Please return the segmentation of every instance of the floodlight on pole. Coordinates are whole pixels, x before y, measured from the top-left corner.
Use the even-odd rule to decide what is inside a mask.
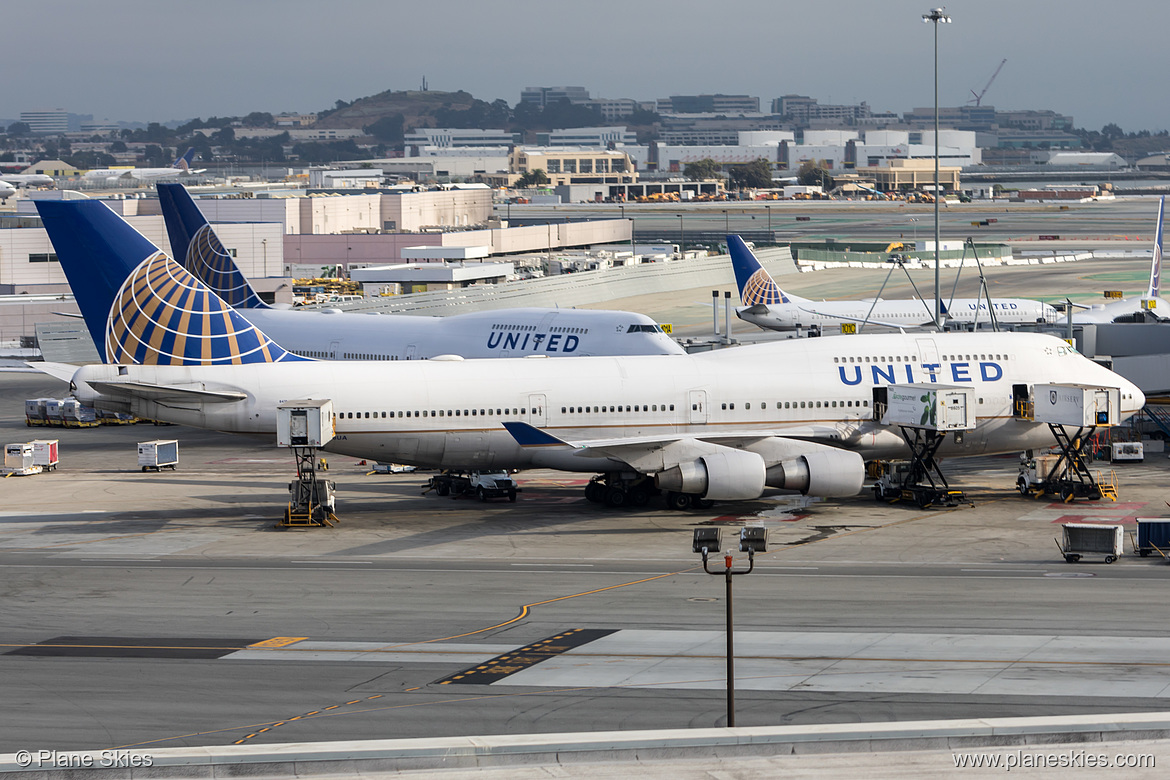
[[[922,16],[923,23],[934,23],[934,194],[934,229],[935,291],[935,307],[934,314],[935,328],[942,330],[940,267],[940,177],[939,154],[939,100],[938,77],[938,25],[951,23],[951,19],[945,12],[945,8],[936,8]]]

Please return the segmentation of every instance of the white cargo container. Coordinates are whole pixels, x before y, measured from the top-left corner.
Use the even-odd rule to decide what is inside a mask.
[[[1144,462],[1145,447],[1142,442],[1112,442],[1110,449],[1110,459],[1112,463],[1135,462]]]
[[[1046,384],[1033,386],[1033,419],[1038,422],[1081,427],[1105,427],[1117,425],[1120,408],[1120,389],[1116,388],[1069,384],[1067,385]]]
[[[154,470],[159,471],[163,468],[175,469],[178,462],[178,440],[154,440],[138,443],[138,464],[142,471]]]
[[[1103,555],[1105,564],[1113,563],[1122,554],[1123,536],[1122,525],[1104,524],[1070,523],[1062,525],[1062,541],[1058,543],[1062,554],[1067,562],[1076,562],[1086,555]]]
[[[294,400],[279,404],[277,408],[277,431],[279,447],[322,447],[334,437],[334,425],[332,401],[328,399],[322,400]]]
[[[30,443],[33,448],[33,463],[47,471],[55,470],[59,462],[58,453],[58,440],[35,440]]]
[[[976,424],[974,388],[933,384],[903,384],[885,387],[887,407],[880,422],[886,425],[896,425],[938,431],[961,431],[974,429]]]
[[[25,475],[37,474],[42,468],[34,464],[33,457],[33,445],[29,443],[12,443],[5,446],[4,468],[6,474]]]

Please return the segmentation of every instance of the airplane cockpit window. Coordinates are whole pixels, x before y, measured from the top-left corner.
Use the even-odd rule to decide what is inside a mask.
[[[633,324],[628,327],[627,333],[642,333],[646,332],[650,333],[661,332],[661,326],[650,324]]]

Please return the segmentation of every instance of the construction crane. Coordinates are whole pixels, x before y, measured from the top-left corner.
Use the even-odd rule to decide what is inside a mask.
[[[981,101],[984,96],[998,75],[1003,66],[1007,61],[1005,57],[1000,63],[986,84],[981,91],[977,93],[973,90],[970,90],[974,97],[973,101],[968,99],[967,103],[973,103],[977,107],[981,105]]]

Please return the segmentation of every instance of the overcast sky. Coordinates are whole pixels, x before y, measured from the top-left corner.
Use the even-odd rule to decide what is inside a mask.
[[[524,86],[580,85],[597,97],[651,99],[677,94],[720,93],[757,95],[765,112],[772,98],[791,93],[809,95],[824,103],[868,102],[874,110],[899,112],[932,105],[932,28],[920,20],[931,4],[904,0],[707,0],[410,0],[205,0],[193,4],[153,0],[40,0],[4,5],[4,75],[0,81],[0,118],[17,118],[25,110],[52,107],[114,120],[158,121],[264,112],[310,112],[389,89],[417,89],[425,75],[431,90],[465,90],[488,102],[499,97],[515,105]],[[940,103],[960,106],[983,87],[1003,58],[1008,60],[983,101],[1000,109],[1049,109],[1073,116],[1077,126],[1095,129],[1114,121],[1127,131],[1170,129],[1167,40],[1170,4],[1162,0],[956,0],[946,6],[954,23],[939,27]]]

